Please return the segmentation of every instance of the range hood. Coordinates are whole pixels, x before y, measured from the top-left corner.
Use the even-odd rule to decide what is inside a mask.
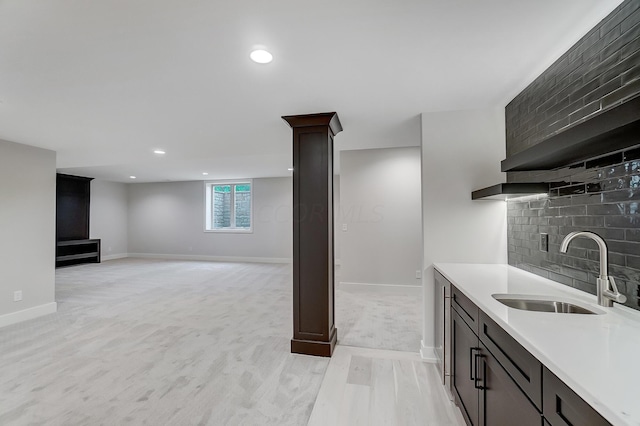
[[[503,201],[512,198],[530,195],[541,194],[548,194],[549,190],[549,183],[502,183],[481,189],[472,192],[472,200],[501,200]]]
[[[640,96],[637,96],[619,105],[602,111],[591,116],[586,120],[579,122],[527,149],[511,156],[501,162],[501,172],[517,171],[550,170],[616,152],[640,144]]]

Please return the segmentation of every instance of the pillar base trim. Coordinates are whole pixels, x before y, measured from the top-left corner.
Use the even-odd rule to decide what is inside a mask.
[[[331,357],[337,342],[337,329],[334,328],[329,341],[319,341],[292,339],[291,342],[291,353],[294,353],[307,355],[327,357]]]

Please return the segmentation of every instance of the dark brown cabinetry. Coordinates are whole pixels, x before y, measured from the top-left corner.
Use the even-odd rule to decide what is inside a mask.
[[[478,342],[478,338],[472,330],[464,321],[455,309],[451,311],[452,350],[452,390],[457,404],[460,408],[464,417],[468,424],[473,425],[478,425],[479,407],[479,399],[477,383],[474,373],[476,370],[474,363],[476,360],[475,356],[479,350]]]
[[[101,240],[97,239],[86,239],[82,240],[61,241],[57,243],[56,254],[56,267],[67,266],[85,263],[100,263],[101,258],[100,255],[101,249],[100,251]]]
[[[540,362],[518,343],[503,329],[487,316],[484,312],[480,311],[480,328],[479,337],[482,342],[509,375],[518,387],[534,405],[538,411],[542,411],[542,366]]]
[[[90,199],[90,186],[91,178],[61,174],[58,174],[56,192],[56,267],[73,265],[85,263],[100,263],[100,239],[89,239]]]
[[[452,333],[453,357],[452,361],[453,371],[452,386],[455,399],[462,412],[467,424],[480,426],[503,425],[511,424],[516,417],[520,426],[541,426],[541,415],[518,386],[492,354],[454,308],[452,312]]]
[[[542,420],[541,414],[534,406],[503,367],[485,346],[481,342],[476,374],[478,378],[479,388],[479,425],[487,426],[516,424],[520,426],[541,426]]]
[[[465,321],[477,336],[479,327],[479,310],[477,306],[459,290],[452,285],[451,300],[452,308],[456,310],[464,321]]]
[[[517,424],[523,426],[604,426],[610,424],[565,384],[546,368],[510,335],[458,289],[452,285],[451,298],[451,390],[467,424],[474,426],[485,426]]]
[[[607,426],[611,424],[600,416],[596,411],[577,395],[565,384],[552,373],[544,367],[543,376],[544,416],[551,426],[572,426],[576,425],[585,426]]]

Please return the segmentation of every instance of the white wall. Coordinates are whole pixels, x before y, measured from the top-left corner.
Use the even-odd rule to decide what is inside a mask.
[[[345,151],[341,152],[340,196],[341,221],[335,224],[341,235],[341,283],[351,283],[405,285],[420,286],[420,281],[416,279],[416,270],[420,270],[422,262],[420,180],[420,147],[397,148]],[[347,224],[347,231],[342,231],[342,224]]]
[[[6,325],[56,311],[55,296],[55,252],[56,152],[0,140],[0,326]],[[23,301],[13,302],[13,292],[19,290],[23,291]]]
[[[499,201],[471,201],[471,191],[506,181],[500,170],[500,161],[505,158],[504,108],[493,109],[427,113],[422,114],[422,183],[424,258],[423,291],[424,303],[423,357],[432,359],[434,342],[434,294],[433,263],[442,262],[477,263],[507,263],[506,203]]]
[[[253,233],[222,233],[204,232],[204,185],[202,181],[159,183],[129,184],[128,200],[129,204],[128,231],[129,239],[129,252],[130,256],[151,255],[165,255],[176,258],[184,257],[208,259],[227,258],[238,260],[289,261],[292,256],[292,179],[289,177],[253,179]]]
[[[101,239],[102,261],[118,258],[126,257],[128,245],[128,193],[127,184],[94,180],[91,183],[90,226],[90,237]]]

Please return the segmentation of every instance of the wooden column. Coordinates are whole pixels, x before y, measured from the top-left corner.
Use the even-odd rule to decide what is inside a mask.
[[[337,339],[334,317],[334,253],[333,230],[333,137],[343,129],[336,112],[290,116],[281,117],[293,128],[293,324],[292,353],[331,357]]]

